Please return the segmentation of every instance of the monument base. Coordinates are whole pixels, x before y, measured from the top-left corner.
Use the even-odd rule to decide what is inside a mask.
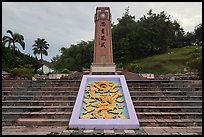
[[[116,70],[116,65],[114,64],[92,64],[90,68],[91,69],[91,73],[100,72],[114,72],[115,74]]]

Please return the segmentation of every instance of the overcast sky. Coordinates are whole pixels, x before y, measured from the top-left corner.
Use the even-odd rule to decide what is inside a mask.
[[[17,46],[23,53],[33,55],[32,46],[37,38],[44,38],[50,45],[48,51],[48,56],[43,56],[44,60],[50,61],[54,56],[62,54],[60,52],[61,47],[68,47],[72,44],[77,44],[82,40],[86,41],[94,39],[94,16],[96,7],[101,7],[105,6],[110,7],[111,12],[112,16],[112,22],[117,23],[117,18],[121,18],[125,10],[129,5],[130,9],[129,13],[134,16],[136,21],[140,18],[147,14],[147,13],[151,8],[154,13],[159,13],[162,11],[172,16],[172,21],[177,20],[185,32],[191,32],[194,30],[195,26],[202,22],[202,2],[2,2],[2,35],[10,35],[5,32],[9,29],[13,31],[13,32],[17,32],[23,35],[25,39],[26,47],[24,51],[22,50],[19,45]]]

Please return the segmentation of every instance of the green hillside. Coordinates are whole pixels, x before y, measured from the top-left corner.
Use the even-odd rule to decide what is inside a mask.
[[[133,62],[134,63],[140,64],[143,68],[143,72],[146,73],[146,72],[150,73],[159,74],[164,74],[181,72],[181,70],[187,66],[186,63],[188,61],[192,54],[198,46],[187,46],[187,47],[171,49],[169,52],[170,53],[164,54],[156,55],[146,58],[138,60]]]

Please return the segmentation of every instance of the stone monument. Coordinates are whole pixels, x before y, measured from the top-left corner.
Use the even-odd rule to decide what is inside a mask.
[[[98,72],[116,72],[116,67],[114,62],[113,64],[113,59],[112,42],[111,23],[111,19],[110,8],[108,7],[98,7],[96,8],[95,19],[95,32],[94,51],[94,55],[93,62],[90,69],[91,69],[91,73]]]
[[[83,75],[79,90],[69,123],[69,128],[86,129],[138,129],[140,126],[132,100],[130,94],[124,75]],[[111,31],[111,18],[110,9],[107,7],[96,7],[95,22],[96,26],[95,31],[94,56],[93,63],[91,66],[91,73],[97,73],[95,74],[112,72],[110,73],[116,72],[116,68],[113,62],[112,42]]]

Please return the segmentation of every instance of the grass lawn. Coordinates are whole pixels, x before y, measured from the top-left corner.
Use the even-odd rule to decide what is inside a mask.
[[[187,47],[171,49],[171,50],[168,52],[172,54],[165,53],[167,54],[164,54],[156,55],[142,59],[135,61],[132,63],[137,63],[143,66],[144,67],[143,71],[146,72],[150,72],[156,74],[162,74],[175,73],[179,72],[184,69],[187,65],[186,64],[188,60],[189,60],[191,56],[194,51],[198,46],[187,46]]]

